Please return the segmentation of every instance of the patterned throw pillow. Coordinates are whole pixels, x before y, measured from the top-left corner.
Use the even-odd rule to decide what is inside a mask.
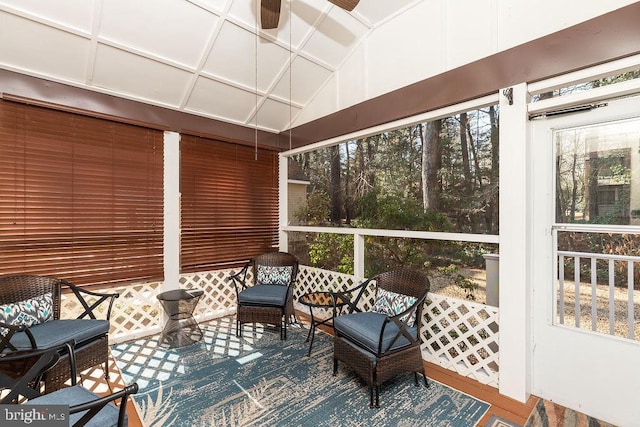
[[[53,302],[51,293],[47,293],[36,297],[15,303],[0,305],[0,322],[17,326],[30,326],[42,323],[53,318]],[[6,328],[0,328],[1,334],[6,334]]]
[[[371,310],[372,311],[392,316],[400,313],[407,309],[416,302],[417,298],[392,292],[381,288],[378,288],[375,302]],[[415,311],[401,318],[401,320],[409,325],[413,325],[416,317],[416,313]]]
[[[257,269],[257,283],[262,284],[271,284],[287,286],[290,283],[292,275],[293,267],[289,266],[283,266],[279,267],[275,266],[265,266],[259,265]]]

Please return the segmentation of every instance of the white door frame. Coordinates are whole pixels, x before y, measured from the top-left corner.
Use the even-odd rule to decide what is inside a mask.
[[[531,156],[530,160],[531,180],[530,205],[532,209],[531,240],[532,266],[531,270],[532,296],[532,393],[538,396],[618,425],[631,426],[640,424],[640,394],[637,389],[640,382],[640,343],[553,324],[555,309],[555,279],[556,263],[553,257],[555,243],[552,232],[555,198],[554,187],[555,165],[553,137],[553,130],[588,125],[626,118],[640,116],[640,97],[609,101],[609,106],[581,113],[531,121]]]

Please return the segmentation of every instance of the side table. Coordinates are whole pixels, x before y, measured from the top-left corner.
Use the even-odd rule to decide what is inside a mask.
[[[343,307],[349,305],[349,300],[341,294],[336,294],[329,292],[312,292],[301,296],[298,300],[299,303],[309,307],[311,320],[311,326],[305,342],[310,342],[308,353],[308,356],[310,356],[315,334],[316,327],[322,325],[333,326],[333,319],[337,316],[338,312],[341,312]],[[316,319],[314,315],[314,308],[327,309],[332,309],[332,316],[321,320]]]
[[[193,317],[193,312],[203,293],[203,290],[193,289],[178,289],[163,292],[157,295],[158,300],[160,301],[168,317],[160,338],[160,344],[167,340],[169,347],[180,347],[192,344],[202,339],[203,333],[198,324]]]

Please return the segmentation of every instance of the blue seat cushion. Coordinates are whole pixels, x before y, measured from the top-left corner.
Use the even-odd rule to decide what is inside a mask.
[[[55,319],[33,326],[29,328],[34,337],[38,349],[46,349],[56,347],[61,345],[73,339],[77,345],[85,341],[108,333],[109,329],[109,321],[100,319]],[[26,332],[20,332],[13,335],[10,341],[18,350],[24,350],[33,348],[32,347]]]
[[[362,312],[337,316],[334,320],[334,328],[339,335],[351,341],[361,347],[373,353],[377,353],[379,347],[381,331],[384,321],[388,317],[384,314],[373,312]],[[386,326],[382,340],[382,352],[396,350],[412,344],[405,336],[401,336],[391,345],[392,341],[399,329],[394,322],[390,322]],[[417,338],[417,327],[408,327],[407,329],[413,338]]]
[[[279,285],[256,285],[245,289],[238,294],[238,303],[242,305],[272,306],[277,307],[281,307],[285,305],[288,291],[288,287]]]
[[[28,404],[41,405],[66,405],[73,406],[88,402],[101,397],[78,385],[61,389],[48,394],[29,400]],[[98,412],[86,425],[87,427],[91,426],[102,427],[116,427],[118,423],[119,409],[110,402],[105,407]],[[70,425],[72,425],[80,419],[87,411],[83,411],[75,414],[70,414]],[[125,426],[129,423],[125,415]]]

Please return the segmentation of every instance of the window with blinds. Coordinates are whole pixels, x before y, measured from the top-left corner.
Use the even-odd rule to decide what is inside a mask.
[[[79,285],[108,284],[163,278],[163,133],[155,130],[59,111],[0,100],[0,274],[30,273],[60,277]]]
[[[181,139],[181,272],[189,272],[236,266],[258,254],[276,249],[278,244],[278,153],[267,149],[257,149],[251,147],[182,134]]]

